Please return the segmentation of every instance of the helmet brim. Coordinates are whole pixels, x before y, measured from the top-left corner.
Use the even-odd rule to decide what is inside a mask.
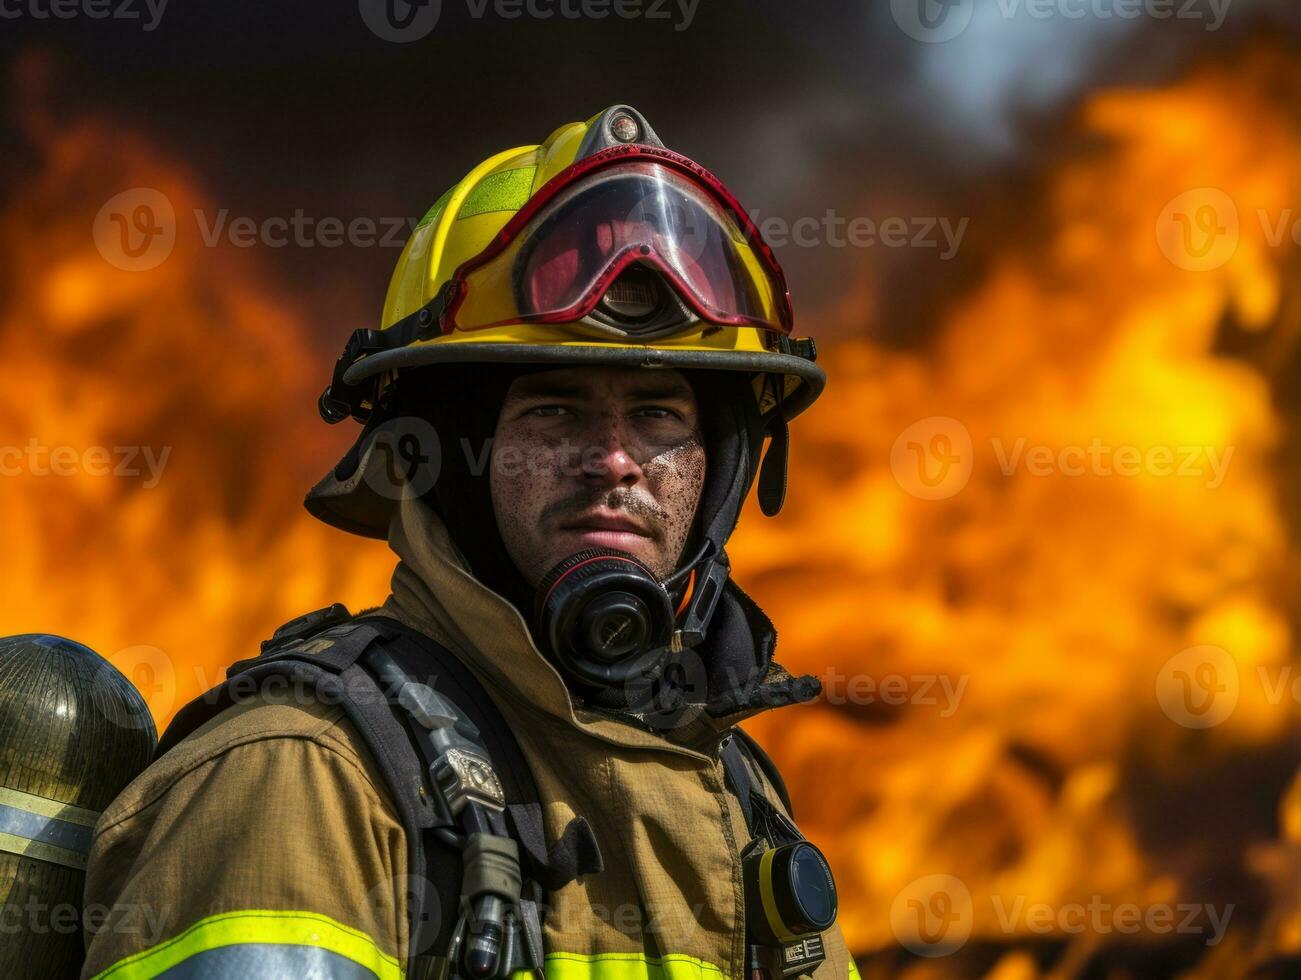
[[[816,400],[825,386],[825,371],[815,363],[800,356],[776,352],[669,349],[640,345],[618,346],[614,345],[478,343],[470,342],[446,343],[432,342],[375,353],[358,360],[345,372],[344,379],[350,385],[386,371],[442,363],[509,363],[554,364],[558,367],[570,364],[591,364],[618,367],[721,370],[773,375],[785,378],[781,411],[787,422],[796,417]]]

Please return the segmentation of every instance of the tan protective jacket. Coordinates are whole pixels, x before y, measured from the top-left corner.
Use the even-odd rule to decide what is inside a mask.
[[[335,706],[287,704],[271,694],[227,710],[184,740],[127,787],[98,821],[87,878],[86,906],[118,906],[110,929],[87,924],[88,957],[82,977],[400,977],[407,955],[406,840],[395,808],[361,739]],[[469,574],[437,516],[417,499],[395,513],[389,541],[401,558],[384,611],[445,644],[474,671],[514,732],[532,770],[543,805],[547,840],[555,842],[574,817],[586,817],[602,852],[604,871],[582,876],[549,896],[544,935],[547,980],[746,980],[740,851],[749,839],[740,806],[726,790],[719,753],[725,731],[754,709],[724,718],[699,717],[663,736],[575,705],[561,677],[537,649],[519,612]],[[814,980],[842,980],[856,975],[837,927],[825,934],[827,955]],[[776,683],[790,676],[774,664],[765,680]],[[781,808],[771,785],[765,793]]]

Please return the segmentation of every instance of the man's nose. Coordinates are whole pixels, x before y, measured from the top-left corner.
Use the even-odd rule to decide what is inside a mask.
[[[637,447],[622,426],[617,424],[608,424],[595,430],[582,457],[581,465],[583,477],[590,482],[613,486],[620,485],[634,486],[642,479],[642,469],[637,457]]]

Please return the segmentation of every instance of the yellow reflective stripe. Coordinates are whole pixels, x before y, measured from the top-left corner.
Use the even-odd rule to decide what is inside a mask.
[[[493,173],[487,176],[474,187],[461,206],[457,214],[458,220],[489,212],[500,211],[519,211],[530,197],[532,183],[536,169],[533,165]]]
[[[63,848],[57,846],[0,831],[0,851],[64,866],[83,872],[89,862],[85,853]]]
[[[53,818],[87,827],[94,827],[100,814],[99,812],[5,787],[0,787],[0,805],[10,806],[49,818]]]
[[[100,814],[96,811],[6,787],[0,787],[0,851],[57,864],[84,871],[92,839],[92,830]]]
[[[434,276],[446,250],[446,244],[453,222],[448,220],[449,215],[457,215],[466,198],[483,177],[505,162],[520,154],[538,150],[537,145],[514,147],[494,155],[471,170],[453,190],[452,194],[445,202],[442,212],[434,223],[434,238],[428,253],[434,262],[426,275]],[[430,288],[437,289],[442,287],[442,282],[431,282]],[[393,324],[395,320],[384,324],[384,330]],[[423,304],[423,298],[417,306]]]
[[[319,947],[346,958],[370,970],[381,980],[399,980],[403,973],[396,958],[383,953],[369,936],[323,915],[304,911],[242,910],[207,917],[166,942],[122,960],[96,976],[95,980],[148,980],[206,950],[239,944],[280,944]]]
[[[444,206],[451,196],[455,189],[455,186],[446,191],[429,209],[417,225],[417,229],[421,228],[431,223],[439,217]]]
[[[629,953],[577,954],[557,951],[546,955],[544,972],[547,980],[718,980],[724,976],[723,971],[717,966],[686,954],[667,954],[657,957],[648,957],[643,954]],[[516,971],[512,980],[522,980],[531,976],[530,971]]]
[[[589,955],[573,953],[552,953],[545,956],[545,975],[548,980],[715,980],[724,974],[718,966],[685,954],[669,954],[659,957],[649,957],[633,953],[612,953]],[[848,963],[849,980],[862,980],[854,959],[850,955]],[[532,971],[516,971],[511,980],[530,980],[533,976]]]

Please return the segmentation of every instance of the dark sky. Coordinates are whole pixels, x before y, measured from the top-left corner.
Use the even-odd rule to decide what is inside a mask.
[[[361,10],[373,0],[169,0],[152,31],[146,0],[58,0],[75,5],[96,2],[138,13],[137,19],[41,18],[52,0],[1,0],[0,43],[7,86],[11,61],[24,52],[43,51],[55,65],[57,111],[108,115],[144,135],[190,169],[220,208],[259,219],[302,211],[314,216],[419,216],[451,184],[487,155],[510,146],[540,142],[555,127],[623,101],[640,108],[667,143],[721,174],[748,208],[789,221],[822,214],[975,217],[1017,180],[1078,90],[1103,80],[1160,81],[1193,53],[1296,18],[1288,2],[1200,0],[1209,17],[1213,3],[1229,3],[1222,25],[1097,18],[1039,20],[998,15],[1011,0],[953,0],[977,4],[970,31],[946,44],[921,44],[900,31],[887,0],[804,3],[776,0],[623,0],[642,17],[565,17],[585,0],[530,0],[556,16],[508,18],[497,0],[476,16],[481,0],[442,0],[439,20],[427,37],[395,44],[368,29]],[[265,249],[268,267],[284,281],[321,284],[314,294],[334,315],[370,321],[379,305],[397,249]],[[799,311],[827,307],[865,258],[851,250],[779,246]],[[911,249],[869,255],[883,283],[954,279],[933,253]],[[22,146],[0,129],[7,194]]]

